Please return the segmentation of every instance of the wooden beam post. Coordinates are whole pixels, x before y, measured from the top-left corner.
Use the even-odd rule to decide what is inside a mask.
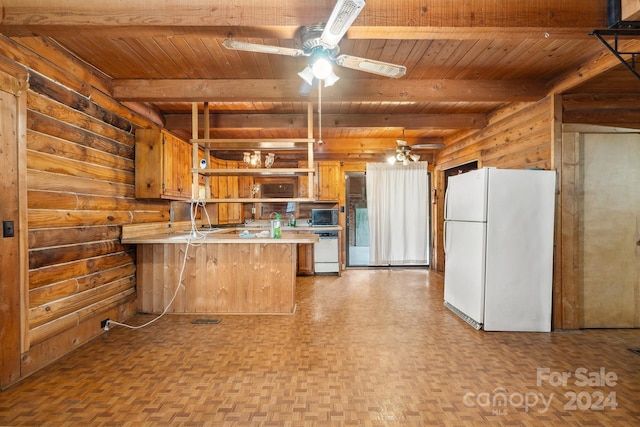
[[[210,111],[209,102],[205,102],[203,112],[204,123],[203,124],[204,132],[203,139],[210,139]],[[211,199],[211,178],[209,175],[205,175],[204,179],[205,191],[205,199]],[[207,146],[204,150],[204,157],[208,166],[211,159],[211,149]]]
[[[192,177],[192,199],[197,199],[199,194],[199,175],[197,169],[199,168],[198,161],[198,153],[199,149],[197,141],[198,137],[198,103],[193,101],[192,106],[192,140],[195,140],[192,144],[192,154],[193,162],[192,166],[193,170]]]
[[[308,121],[307,125],[308,129],[308,134],[307,136],[310,141],[313,139],[313,106],[312,102],[308,102],[307,107],[307,111]],[[313,154],[314,143],[309,141],[308,146],[308,167],[315,170],[314,161],[314,152]],[[313,187],[314,189],[314,172],[308,172],[308,192],[307,192],[309,199],[314,197]]]

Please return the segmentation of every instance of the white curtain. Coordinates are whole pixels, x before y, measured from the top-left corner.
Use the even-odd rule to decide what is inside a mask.
[[[427,162],[412,162],[406,166],[398,163],[394,165],[383,163],[366,163],[366,183],[370,246],[370,265],[392,265],[429,264],[429,211],[428,200],[429,190]]]

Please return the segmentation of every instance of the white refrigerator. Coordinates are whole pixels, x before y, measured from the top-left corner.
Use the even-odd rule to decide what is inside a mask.
[[[444,300],[447,307],[477,329],[488,331],[516,331],[549,332],[551,327],[555,186],[555,172],[542,170],[515,170],[491,168],[483,168],[449,178],[445,200],[444,246],[445,254]]]

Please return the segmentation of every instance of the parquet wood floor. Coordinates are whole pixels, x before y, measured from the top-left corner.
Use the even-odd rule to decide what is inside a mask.
[[[317,426],[332,425],[399,426],[531,426],[546,425],[601,426],[637,426],[640,415],[640,356],[628,350],[640,347],[640,330],[590,330],[574,332],[516,333],[476,331],[443,307],[443,275],[418,269],[348,270],[343,276],[299,277],[296,314],[289,316],[219,316],[220,324],[193,324],[194,316],[168,315],[145,329],[135,330],[115,327],[76,351],[0,394],[0,425],[103,426],[169,425],[174,426]],[[140,324],[151,318],[142,314],[131,321]]]

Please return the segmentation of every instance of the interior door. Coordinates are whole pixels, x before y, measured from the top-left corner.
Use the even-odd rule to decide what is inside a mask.
[[[579,230],[580,239],[582,290],[582,328],[594,328],[640,327],[640,193],[637,186],[640,181],[640,136],[635,134],[585,134],[581,146],[581,189]]]

